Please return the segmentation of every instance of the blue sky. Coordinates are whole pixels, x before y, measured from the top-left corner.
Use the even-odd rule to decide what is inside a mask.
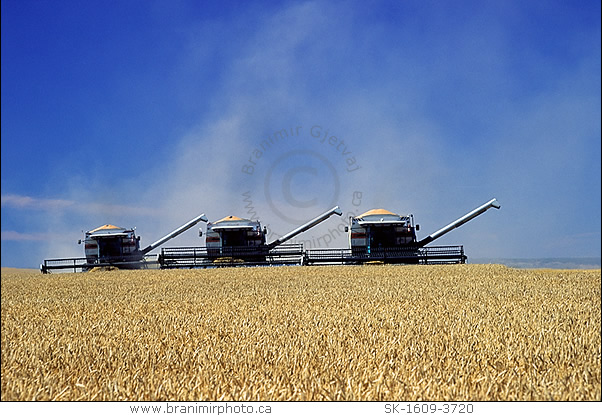
[[[399,213],[414,213],[422,238],[495,196],[503,209],[491,211],[441,238],[437,244],[463,244],[469,257],[600,257],[600,140],[600,1],[517,1],[249,2],[233,3],[184,1],[62,2],[2,0],[1,196],[2,266],[37,267],[44,258],[82,256],[81,232],[107,223],[136,228],[144,246],[204,211],[211,221],[230,215],[248,217],[255,213],[275,237],[329,208],[335,200],[348,215],[380,207]],[[307,240],[333,237],[328,246],[345,247],[346,239],[335,231],[344,219],[333,218],[303,236]],[[168,243],[172,245],[203,245],[196,232],[189,231]]]

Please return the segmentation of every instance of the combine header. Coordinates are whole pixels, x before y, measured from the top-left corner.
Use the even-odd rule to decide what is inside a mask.
[[[162,268],[250,265],[300,264],[304,253],[302,244],[286,244],[284,243],[324,221],[335,214],[341,216],[343,212],[336,206],[272,242],[266,243],[267,228],[261,226],[260,222],[233,216],[228,216],[213,223],[208,223],[207,228],[205,247],[163,248],[159,259]]]
[[[305,253],[304,262],[308,264],[327,263],[334,263],[355,264],[369,262],[424,264],[449,263],[464,263],[467,258],[464,253],[463,246],[445,246],[425,247],[430,243],[493,207],[499,210],[500,206],[496,199],[493,199],[421,240],[417,240],[416,233],[419,229],[419,225],[415,225],[413,215],[399,215],[383,209],[374,209],[356,217],[350,217],[350,226],[345,229],[349,232],[349,249],[332,249],[310,250]]]
[[[202,221],[207,222],[207,216],[201,214],[145,248],[140,249],[140,237],[135,235],[135,228],[128,229],[110,225],[105,225],[85,233],[84,246],[85,258],[46,259],[40,268],[43,273],[48,273],[54,270],[67,269],[75,271],[79,270],[86,271],[96,267],[103,267],[112,266],[125,269],[134,269],[145,268],[147,264],[145,256],[153,250],[169,240],[179,235]],[[81,239],[78,243],[82,243]]]

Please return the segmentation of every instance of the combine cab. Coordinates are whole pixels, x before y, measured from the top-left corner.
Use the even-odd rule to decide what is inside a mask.
[[[416,231],[420,228],[414,225],[413,215],[399,215],[383,209],[373,209],[359,216],[350,218],[349,235],[349,244],[353,255],[361,255],[370,254],[385,249],[390,249],[415,245],[416,241]]]
[[[225,258],[236,258],[253,261],[261,261],[265,255],[265,251],[267,228],[262,229],[259,221],[254,221],[233,216],[228,216],[213,223],[208,223],[207,227],[206,242],[207,254],[210,259]]]
[[[99,261],[106,262],[134,262],[142,260],[143,255],[140,249],[140,238],[135,236],[135,228],[129,229],[123,228],[107,224],[85,233],[84,248],[87,264],[94,267]],[[79,244],[83,243],[80,239]]]

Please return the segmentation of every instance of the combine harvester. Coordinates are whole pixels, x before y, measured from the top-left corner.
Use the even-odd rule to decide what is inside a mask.
[[[497,209],[501,207],[495,198],[491,200],[421,240],[417,240],[416,233],[419,229],[419,225],[415,225],[413,215],[399,215],[383,209],[374,209],[356,217],[350,217],[350,226],[345,228],[349,233],[349,249],[318,249],[305,251],[303,262],[308,265],[317,264],[357,264],[374,262],[379,263],[432,264],[455,263],[465,263],[467,258],[464,253],[463,246],[426,246],[454,229],[473,219],[493,207]]]
[[[120,269],[139,269],[148,267],[148,254],[153,250],[171,239],[179,235],[202,221],[207,222],[207,216],[201,214],[143,249],[140,249],[140,237],[135,235],[135,228],[129,229],[119,227],[112,225],[105,225],[85,233],[84,246],[85,258],[46,259],[40,267],[42,273],[47,273],[57,270],[87,271],[97,267],[116,267]],[[78,243],[82,243],[81,239]]]
[[[207,223],[206,243],[205,247],[173,247],[163,248],[159,257],[159,262],[162,268],[169,268],[221,266],[233,266],[302,264],[304,253],[302,244],[283,244],[291,239],[317,225],[334,215],[342,215],[340,208],[336,206],[270,243],[266,243],[267,228],[261,226],[260,222],[233,216],[228,216],[213,223]]]
[[[463,246],[426,246],[444,235],[492,208],[500,209],[500,205],[495,198],[477,208],[421,240],[417,239],[416,232],[420,230],[412,215],[399,215],[383,209],[374,209],[356,217],[349,217],[350,224],[345,229],[349,234],[349,249],[318,249],[304,250],[302,244],[284,244],[289,240],[319,224],[334,215],[342,215],[340,208],[336,206],[272,242],[266,243],[267,228],[261,226],[260,222],[232,216],[207,224],[206,243],[205,247],[174,247],[162,248],[156,262],[161,268],[191,268],[225,266],[276,265],[358,264],[371,263],[424,264],[463,263],[467,260]],[[43,273],[63,269],[88,271],[93,268],[111,266],[128,269],[147,268],[149,263],[148,253],[202,221],[208,221],[204,214],[193,219],[145,248],[140,250],[140,238],[135,236],[134,229],[127,229],[109,225],[105,225],[85,233],[85,258],[47,259],[40,267]]]

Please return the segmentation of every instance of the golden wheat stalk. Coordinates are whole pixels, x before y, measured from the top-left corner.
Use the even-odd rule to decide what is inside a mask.
[[[600,270],[520,270],[494,265],[455,265],[451,266],[291,267],[190,270],[150,270],[44,275],[28,275],[2,270],[1,359],[1,400],[393,400],[397,401],[438,400],[601,400],[600,361]]]

